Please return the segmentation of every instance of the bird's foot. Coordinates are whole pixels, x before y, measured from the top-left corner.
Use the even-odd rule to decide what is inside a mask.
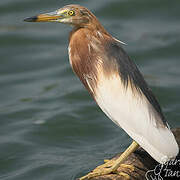
[[[79,180],[87,180],[94,177],[105,175],[109,174],[113,171],[109,168],[105,169],[106,168],[102,169],[95,169],[95,170],[80,178]]]
[[[115,162],[115,160],[103,160],[107,163],[101,165],[97,167],[91,172],[84,176],[79,179],[80,180],[86,180],[90,179],[94,177],[106,175],[111,174],[117,174],[124,177],[122,178],[127,180],[131,178],[130,177],[127,173],[123,172],[120,172],[116,170],[118,169],[114,170],[112,167]],[[120,166],[122,170],[124,169],[129,172],[134,171],[134,169],[135,169],[133,165],[124,164],[120,164]]]
[[[130,176],[127,174],[130,172],[134,171],[134,166],[125,164],[122,164],[130,154],[134,152],[139,146],[134,140],[131,145],[127,148],[125,152],[122,153],[120,157],[115,160],[105,160],[106,163],[102,165],[99,166],[90,173],[80,178],[79,180],[87,180],[94,177],[105,175],[111,174],[112,173],[121,175],[125,179],[130,179]],[[119,168],[120,166],[121,168],[120,170]],[[125,171],[125,172],[122,171],[126,170]],[[117,170],[119,169],[119,171]],[[127,173],[125,173],[126,171]]]
[[[135,171],[135,166],[134,165],[126,164],[120,164],[121,169],[124,169],[122,168],[126,169],[131,172]]]
[[[112,160],[106,159],[104,160],[105,164],[101,165],[102,166],[107,167],[105,168],[112,167],[113,166],[116,161],[117,160]],[[130,171],[134,171],[135,169],[136,168],[132,165],[128,164],[123,164],[123,163],[119,165],[121,168],[121,169],[125,168],[123,169],[128,169]],[[101,166],[96,167],[98,168]]]

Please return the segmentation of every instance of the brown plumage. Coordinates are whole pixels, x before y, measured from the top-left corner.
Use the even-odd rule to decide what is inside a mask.
[[[95,31],[91,31],[91,29],[85,28],[79,28],[81,29],[76,29],[71,32],[69,43],[69,52],[70,62],[74,71],[78,76],[85,86],[94,97],[95,95],[94,87],[95,88],[98,81],[98,74],[100,71],[104,71],[104,72],[108,77],[108,74],[113,72],[117,72],[118,68],[116,64],[107,60],[108,61],[102,61],[102,52],[105,52],[105,49],[104,44],[108,43],[108,41],[112,41],[112,37],[109,35],[105,34],[104,35],[100,28],[98,32],[98,33]]]
[[[74,20],[75,19],[77,18],[75,16],[79,16],[82,18],[74,25],[74,27],[70,34],[69,39],[69,51],[70,63],[74,72],[75,72],[88,90],[93,96],[95,96],[94,92],[95,93],[94,89],[96,86],[98,79],[98,71],[101,71],[102,69],[108,73],[114,69],[107,66],[112,66],[112,64],[107,61],[106,63],[101,60],[102,52],[105,52],[105,47],[104,45],[113,40],[112,36],[109,34],[99,22],[95,16],[87,9],[81,6],[77,5],[73,5],[73,8],[75,8],[77,14],[74,16]],[[72,21],[74,21],[73,18]],[[103,68],[100,67],[103,66]]]
[[[97,173],[91,173],[80,180],[90,178],[98,175],[107,174],[115,171],[128,155],[137,149],[139,143],[154,159],[160,163],[163,163],[175,158],[179,150],[175,139],[168,126],[159,104],[135,64],[121,47],[123,43],[112,37],[104,28],[93,14],[88,9],[78,5],[68,5],[52,13],[43,14],[25,19],[25,21],[35,22],[46,21],[63,23],[72,25],[73,29],[69,37],[69,59],[73,70],[88,90],[100,107],[110,119],[125,130],[134,140],[132,144],[115,163],[110,169],[103,169]]]

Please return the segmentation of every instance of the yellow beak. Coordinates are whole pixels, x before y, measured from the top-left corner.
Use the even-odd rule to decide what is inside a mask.
[[[56,20],[60,19],[64,18],[64,16],[60,14],[57,14],[56,10],[55,12],[47,13],[46,14],[42,14],[35,16],[24,19],[24,21],[29,22],[47,22],[58,21]]]

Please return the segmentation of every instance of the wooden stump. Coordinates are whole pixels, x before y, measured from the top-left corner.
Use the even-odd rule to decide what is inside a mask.
[[[145,175],[148,170],[153,170],[159,164],[153,159],[152,159],[150,155],[141,148],[140,148],[137,150],[127,158],[127,159],[123,164],[133,165],[135,168],[133,171],[128,168],[124,167],[119,167],[118,169],[118,173],[122,172],[128,174],[130,180],[146,180]],[[125,177],[121,175],[115,174],[108,174],[110,175],[105,175],[97,177],[91,178],[91,180],[125,180]],[[180,147],[180,128],[174,128],[176,129],[172,129],[173,134],[174,134],[178,144]],[[121,154],[121,153],[115,157],[111,159],[114,160],[118,158]],[[180,167],[179,168],[180,170]]]

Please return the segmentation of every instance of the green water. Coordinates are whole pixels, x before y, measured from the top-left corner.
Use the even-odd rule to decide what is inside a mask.
[[[130,56],[138,65],[159,101],[171,127],[176,127],[180,126],[179,118],[180,114],[180,22],[180,0],[175,0],[171,1],[167,0],[153,0],[149,1],[139,0],[97,0],[86,1],[82,0],[77,1],[37,0],[0,0],[0,6],[0,118],[0,180],[74,180],[103,162],[103,159],[109,158],[125,149],[131,141],[125,132],[111,122],[101,111],[93,101],[79,81],[72,72],[68,60],[68,34],[72,28],[65,25],[54,23],[27,23],[23,22],[24,18],[35,15],[39,13],[52,11],[67,4],[74,3],[78,3],[87,7],[95,13],[107,30],[117,38],[129,44],[124,47]]]

